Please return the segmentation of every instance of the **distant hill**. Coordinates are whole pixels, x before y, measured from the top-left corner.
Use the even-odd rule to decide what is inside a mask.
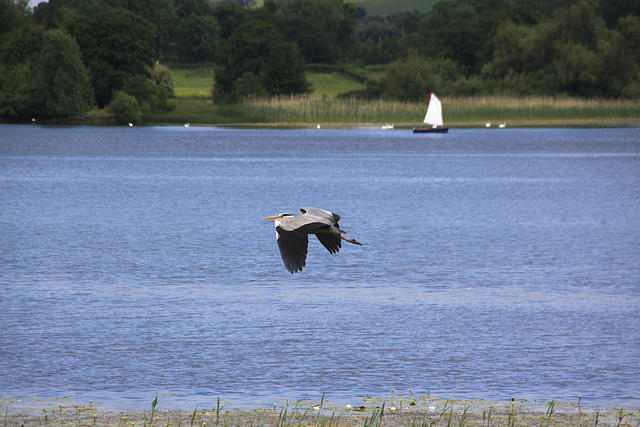
[[[431,11],[434,5],[438,0],[353,0],[352,3],[366,10],[368,15],[386,15],[407,9],[412,10],[416,10],[423,13]]]

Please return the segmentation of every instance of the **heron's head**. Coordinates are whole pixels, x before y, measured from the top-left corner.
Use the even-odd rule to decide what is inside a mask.
[[[264,218],[264,219],[271,220],[276,220],[287,217],[292,217],[295,215],[288,213],[280,213],[279,215]]]

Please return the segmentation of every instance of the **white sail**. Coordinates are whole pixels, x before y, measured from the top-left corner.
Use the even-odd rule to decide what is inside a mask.
[[[425,117],[424,122],[433,126],[443,126],[441,103],[437,97],[432,93],[431,96],[430,101],[427,112]]]

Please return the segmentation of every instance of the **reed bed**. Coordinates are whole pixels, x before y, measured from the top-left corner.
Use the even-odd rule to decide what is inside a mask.
[[[222,113],[231,118],[243,118],[248,123],[310,124],[322,123],[327,124],[363,124],[396,121],[417,121],[421,113],[415,105],[398,102],[343,100],[330,99],[318,97],[304,96],[302,97],[279,97],[268,99],[258,99],[248,100],[238,105],[221,106]],[[426,109],[423,105],[420,109]]]
[[[489,122],[501,123],[506,121],[512,125],[568,125],[636,124],[640,123],[640,103],[633,101],[607,100],[588,100],[568,98],[536,97],[519,98],[515,97],[483,97],[449,98],[442,99],[444,122],[451,126],[483,126]],[[270,99],[251,99],[236,105],[217,106],[216,117],[211,117],[215,124],[221,118],[228,123],[313,125],[318,124],[353,125],[395,123],[399,125],[411,126],[422,122],[426,109],[426,104],[378,100],[368,101],[331,99],[313,96],[299,96],[295,97],[278,97]]]
[[[497,122],[501,121],[548,122],[559,122],[576,120],[600,122],[633,120],[640,121],[640,104],[632,100],[617,100],[535,97],[508,97],[487,96],[483,97],[461,98],[445,98],[441,101],[446,108],[445,113],[451,121],[473,122],[492,121]]]
[[[125,426],[129,427],[144,426],[303,426],[431,426],[435,427],[468,426],[595,426],[640,426],[640,411],[613,407],[594,409],[582,406],[580,397],[575,402],[559,402],[555,399],[545,402],[531,402],[512,399],[501,402],[472,401],[440,399],[430,396],[398,395],[394,392],[392,396],[382,399],[367,397],[351,405],[332,406],[323,393],[319,401],[301,400],[293,402],[286,401],[252,409],[232,409],[229,403],[218,399],[213,401],[211,407],[182,410],[164,408],[157,398],[152,402],[149,410],[108,410],[92,405],[79,405],[77,399],[63,399],[60,403],[48,402],[35,402],[28,408],[14,408],[13,402],[3,401],[3,419],[5,427],[29,426]]]

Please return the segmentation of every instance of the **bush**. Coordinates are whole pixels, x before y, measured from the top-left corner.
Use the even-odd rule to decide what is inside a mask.
[[[141,116],[141,108],[136,98],[121,91],[117,91],[114,95],[111,103],[108,107],[109,112],[112,114],[117,123],[122,124],[130,124],[128,123],[136,124],[140,122]]]
[[[154,67],[148,69],[150,76],[150,80],[153,85],[157,88],[165,92],[168,97],[175,97],[175,83],[173,75],[168,67],[157,62]]]
[[[124,92],[135,97],[143,113],[165,113],[173,111],[176,107],[175,103],[169,101],[167,92],[160,87],[154,85],[152,81],[142,76],[131,76],[124,82],[123,89]]]

